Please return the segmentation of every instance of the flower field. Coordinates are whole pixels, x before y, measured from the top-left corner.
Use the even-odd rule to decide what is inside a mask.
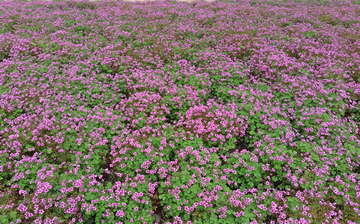
[[[222,224],[264,223],[275,224],[337,223],[360,224],[360,17],[360,2],[342,1],[217,1],[186,2],[169,0],[143,2],[54,0],[50,1],[0,1],[0,224],[30,223],[141,224],[165,223]]]

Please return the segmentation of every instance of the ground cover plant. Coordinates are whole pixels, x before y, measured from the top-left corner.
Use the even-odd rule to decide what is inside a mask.
[[[104,1],[98,2],[72,1],[34,2],[0,1],[0,223],[256,223],[360,223],[360,166],[359,97],[360,7],[353,2],[209,2],[181,3],[172,1],[154,2],[126,2]]]

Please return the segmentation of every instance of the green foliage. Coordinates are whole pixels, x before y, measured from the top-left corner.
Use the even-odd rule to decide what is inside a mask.
[[[240,156],[242,162],[239,162],[240,159],[236,158],[235,154],[236,155],[239,155],[239,153],[235,153],[234,155],[227,160],[228,164],[234,164],[238,163],[239,165],[235,168],[231,165],[224,165],[224,168],[235,170],[235,173],[231,172],[229,172],[227,176],[230,177],[228,178],[236,183],[238,187],[233,186],[235,187],[232,188],[236,188],[240,187],[243,192],[246,189],[250,189],[259,185],[261,181],[261,178],[262,168],[260,164],[253,159],[255,158],[246,153]],[[250,169],[253,168],[253,170],[247,170]],[[252,158],[252,160],[249,159]]]

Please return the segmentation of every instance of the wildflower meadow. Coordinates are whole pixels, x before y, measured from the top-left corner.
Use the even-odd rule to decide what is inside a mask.
[[[359,224],[360,220],[360,10],[359,1],[284,1],[224,0],[183,2],[170,0],[128,2],[109,0],[87,1],[83,0],[21,1],[0,1],[0,224],[30,223],[141,224],[240,224],[249,223],[286,224],[290,223]]]

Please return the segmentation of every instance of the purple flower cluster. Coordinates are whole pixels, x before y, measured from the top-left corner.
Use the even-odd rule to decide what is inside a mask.
[[[334,2],[329,5],[299,3],[259,2],[199,2],[191,4],[167,1],[138,3],[107,1],[96,2],[76,1],[54,2],[6,2],[0,4],[0,223],[175,223],[360,223],[360,138],[359,123],[360,75],[359,6],[350,2]]]

